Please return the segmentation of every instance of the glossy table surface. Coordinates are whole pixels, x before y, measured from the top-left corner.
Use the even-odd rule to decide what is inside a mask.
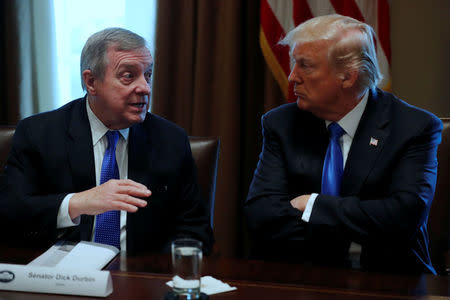
[[[238,290],[220,294],[211,295],[210,299],[351,299],[447,299],[450,295],[450,277],[426,275],[419,276],[372,273],[353,270],[336,269],[298,264],[292,264],[251,260],[241,260],[219,257],[205,257],[203,261],[202,270],[203,275],[210,275],[238,288]],[[105,268],[111,271],[113,282],[114,292],[105,299],[164,299],[164,295],[171,289],[164,283],[170,280],[171,264],[169,255],[152,254],[135,257],[118,256]],[[0,263],[9,263],[26,264],[41,253],[28,249],[0,248]],[[84,299],[84,297],[0,291],[0,300],[33,299]]]

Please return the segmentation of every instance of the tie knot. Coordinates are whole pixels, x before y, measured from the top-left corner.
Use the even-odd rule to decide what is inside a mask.
[[[332,139],[339,139],[345,132],[339,124],[335,122],[332,122],[328,127],[329,132]]]
[[[108,140],[108,148],[112,148],[111,147],[115,149],[119,136],[119,135],[118,131],[108,131],[106,134],[106,136]]]

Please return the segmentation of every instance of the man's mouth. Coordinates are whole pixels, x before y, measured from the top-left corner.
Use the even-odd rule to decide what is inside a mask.
[[[296,91],[294,91],[294,95],[297,97],[305,98],[304,97],[306,96],[304,94]]]
[[[144,102],[140,103],[132,103],[131,105],[138,108],[142,108],[147,104]]]
[[[298,97],[303,97],[304,95],[301,91],[301,90],[295,83],[293,90],[295,96]]]

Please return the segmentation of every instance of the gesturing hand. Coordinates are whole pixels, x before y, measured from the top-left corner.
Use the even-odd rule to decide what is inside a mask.
[[[118,179],[112,179],[104,183],[91,189],[79,193],[75,193],[70,200],[69,205],[69,214],[72,219],[74,219],[82,214],[94,215],[113,210],[123,210],[129,212],[136,212],[139,207],[144,207],[148,204],[146,201],[135,197],[148,197],[151,195],[151,191],[145,186],[132,180],[126,179],[116,180]]]

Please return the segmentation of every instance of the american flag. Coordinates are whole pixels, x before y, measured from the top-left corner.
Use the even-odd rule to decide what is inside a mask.
[[[280,87],[286,99],[294,100],[293,89],[289,87],[288,78],[290,71],[290,67],[289,50],[287,46],[281,46],[277,44],[287,33],[301,23],[313,17],[323,15],[337,13],[343,15],[349,16],[372,26],[377,36],[375,43],[377,48],[377,56],[379,65],[384,78],[378,85],[385,90],[390,90],[390,59],[391,61],[389,6],[388,0],[261,0],[260,9],[260,43],[264,57],[269,67]]]

